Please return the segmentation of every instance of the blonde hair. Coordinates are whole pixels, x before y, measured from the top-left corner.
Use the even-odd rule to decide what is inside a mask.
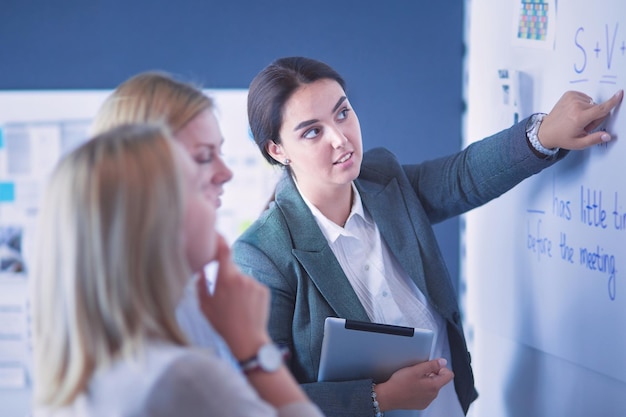
[[[164,126],[124,125],[94,137],[61,160],[53,173],[43,202],[33,278],[33,301],[35,374],[35,402],[54,408],[70,404],[86,387],[94,371],[110,364],[114,359],[136,355],[148,339],[163,339],[181,345],[187,343],[175,320],[175,307],[189,274],[182,247],[182,226],[184,211],[184,187],[170,134]]]
[[[201,112],[208,109],[213,110],[214,106],[212,99],[205,95],[199,87],[177,80],[171,75],[165,72],[150,71],[136,75],[119,85],[111,95],[104,102],[94,120],[92,126],[92,134],[97,134],[122,124],[158,122],[165,123],[171,130],[175,134]]]

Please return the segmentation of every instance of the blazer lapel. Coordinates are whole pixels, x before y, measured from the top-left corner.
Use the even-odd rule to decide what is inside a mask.
[[[276,203],[285,217],[293,243],[292,253],[298,260],[318,290],[339,317],[365,321],[370,321],[358,298],[326,240],[309,209],[301,197],[291,178],[287,176],[281,180],[276,192]]]

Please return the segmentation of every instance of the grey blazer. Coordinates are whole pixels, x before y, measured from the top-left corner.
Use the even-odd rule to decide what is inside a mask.
[[[457,154],[415,165],[400,165],[394,156],[380,147],[365,153],[360,174],[355,182],[365,207],[376,222],[386,243],[404,269],[447,323],[456,391],[464,412],[477,396],[461,321],[457,298],[432,228],[433,224],[460,214],[485,203],[507,191],[524,179],[550,165],[561,156],[550,161],[537,157],[526,142],[525,120],[511,128],[471,145]],[[332,316],[364,321],[369,319],[310,211],[302,199],[290,176],[285,174],[277,186],[275,199],[267,210],[233,245],[234,260],[244,272],[271,287],[272,295],[269,330],[275,342],[289,346],[292,352],[290,368],[307,393],[328,416],[358,416],[373,415],[371,400],[371,380],[317,383],[317,378],[325,317]]]

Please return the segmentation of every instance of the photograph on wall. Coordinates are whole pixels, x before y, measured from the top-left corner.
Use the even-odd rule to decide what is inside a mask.
[[[12,274],[23,273],[26,271],[26,267],[22,252],[22,238],[23,230],[21,227],[13,226],[4,226],[0,225],[0,273],[14,273]]]

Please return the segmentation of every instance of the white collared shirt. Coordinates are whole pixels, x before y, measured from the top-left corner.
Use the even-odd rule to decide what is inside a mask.
[[[343,228],[327,218],[300,192],[343,270],[369,317],[372,322],[429,329],[435,331],[435,340],[432,354],[433,358],[444,357],[451,368],[451,359],[446,324],[441,315],[430,306],[425,296],[400,265],[383,240],[376,224],[364,208],[359,192],[353,182],[352,187],[354,197],[350,214]],[[464,415],[452,382],[441,388],[438,396],[427,409],[420,412],[404,410],[386,412],[385,416],[463,417]]]

